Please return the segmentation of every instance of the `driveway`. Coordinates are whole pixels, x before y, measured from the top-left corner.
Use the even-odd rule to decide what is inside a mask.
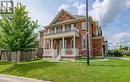
[[[14,76],[8,75],[0,74],[0,82],[49,82],[51,81],[46,81],[38,80],[27,78]]]

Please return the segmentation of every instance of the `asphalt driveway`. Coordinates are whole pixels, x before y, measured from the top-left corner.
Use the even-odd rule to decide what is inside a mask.
[[[46,81],[38,80],[27,78],[14,76],[8,75],[0,74],[0,82],[49,82],[51,81]]]

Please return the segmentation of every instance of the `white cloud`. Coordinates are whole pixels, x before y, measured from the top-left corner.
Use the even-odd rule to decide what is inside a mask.
[[[86,5],[82,3],[76,2],[72,5],[77,8],[77,14],[80,15],[85,15],[86,13]]]
[[[130,7],[130,0],[102,0],[102,3],[101,0],[97,0],[93,3],[92,7],[93,9],[89,11],[89,15],[93,16],[94,19],[98,20],[101,25],[107,25],[109,23],[113,22],[117,16],[122,12],[120,11],[124,11],[126,9]]]
[[[59,12],[61,9],[65,9],[68,10],[69,6],[68,4],[62,4],[58,9]]]
[[[77,13],[75,14],[80,15],[86,15],[86,4],[81,3],[77,1],[69,0],[66,1],[73,3],[71,4],[73,5],[67,4],[62,4],[62,5],[58,7],[58,12],[62,9],[68,10],[70,7],[75,8],[77,9]]]
[[[120,32],[122,33],[118,33],[113,36],[107,40],[109,40],[109,43],[110,49],[116,48],[120,45],[126,45],[130,46],[130,33],[128,32]]]
[[[69,2],[75,2],[77,0],[66,0]]]
[[[130,7],[130,0],[127,0],[126,5]]]

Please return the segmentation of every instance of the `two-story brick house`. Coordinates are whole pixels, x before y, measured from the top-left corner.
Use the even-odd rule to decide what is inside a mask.
[[[102,57],[103,55],[103,50],[104,38],[102,34],[102,31],[98,24],[98,22],[94,21],[93,21],[92,17],[89,17],[88,20],[88,32],[86,32],[86,18],[85,16],[77,15],[73,15],[67,11],[62,9],[51,22],[49,25],[44,27],[44,30],[41,30],[40,33],[40,47],[44,49],[43,57],[46,58],[53,58],[57,57],[62,58],[71,58],[82,57],[86,56],[86,51],[87,45],[89,45],[89,49],[90,55],[91,57],[96,56]],[[87,44],[86,33],[88,33],[89,37],[88,35],[89,40],[89,44]]]

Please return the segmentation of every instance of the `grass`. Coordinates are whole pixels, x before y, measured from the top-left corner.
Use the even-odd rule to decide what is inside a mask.
[[[29,62],[25,62],[17,63],[18,64],[12,63],[0,62],[0,73],[6,74],[17,75],[17,76],[30,77],[35,79],[48,80],[54,82],[129,82],[130,80],[130,61],[127,60],[111,59],[109,61],[97,62],[92,62],[90,66],[87,66],[86,63],[76,62],[63,62],[57,63],[47,62],[42,60],[38,60]]]
[[[83,62],[88,60],[85,58],[81,58],[75,61],[78,62]],[[90,61],[95,60],[100,60],[104,58],[90,58]]]
[[[124,58],[130,58],[130,56],[121,56]]]

